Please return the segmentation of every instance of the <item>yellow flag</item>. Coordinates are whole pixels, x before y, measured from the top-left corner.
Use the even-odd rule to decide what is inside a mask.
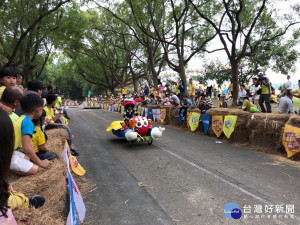
[[[76,174],[80,176],[83,176],[85,174],[85,170],[83,168],[79,163],[76,157],[71,155],[70,149],[68,143],[67,145],[68,151],[68,155],[69,161],[72,171]]]
[[[237,116],[235,116],[227,115],[229,116],[225,116],[224,121],[223,127],[223,131],[226,137],[229,138],[230,138],[230,137],[233,132],[234,131],[237,119]]]
[[[192,114],[190,116],[189,120],[189,124],[191,131],[195,131],[198,127],[199,123],[199,121],[201,114],[199,113],[192,112]]]
[[[189,129],[189,120],[192,113],[193,112],[188,111],[186,116],[187,126]]]
[[[216,135],[218,137],[220,136],[223,130],[223,116],[212,116],[212,129],[213,131]]]
[[[124,114],[124,111],[125,109],[123,105],[121,107],[121,114]]]
[[[285,127],[283,137],[283,144],[285,148],[287,153],[287,157],[290,157],[300,152],[300,146],[299,148],[300,142],[300,128],[294,127],[289,125],[285,125]]]
[[[166,108],[162,108],[161,111],[160,117],[161,119],[161,123],[163,123],[166,117],[166,110],[167,112]]]

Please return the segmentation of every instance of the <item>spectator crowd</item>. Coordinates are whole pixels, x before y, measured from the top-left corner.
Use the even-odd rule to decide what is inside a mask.
[[[60,92],[58,86],[54,89],[51,81],[48,87],[44,87],[41,82],[35,80],[28,82],[26,90],[22,84],[22,76],[7,68],[0,70],[0,84],[1,82],[0,92],[0,159],[0,224],[16,224],[13,217],[11,210],[21,208],[26,208],[32,206],[38,208],[44,204],[45,198],[41,196],[35,196],[27,197],[22,193],[15,191],[9,182],[8,177],[9,172],[21,176],[34,176],[40,168],[49,169],[52,164],[51,160],[55,160],[58,156],[46,147],[47,137],[45,130],[50,129],[63,129],[67,131],[69,135],[68,141],[72,155],[79,156],[72,143],[73,136],[68,124],[69,119],[67,112],[68,101],[64,98],[64,94]]]

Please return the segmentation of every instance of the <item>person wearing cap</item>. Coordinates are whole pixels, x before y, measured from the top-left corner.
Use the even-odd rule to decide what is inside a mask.
[[[266,77],[265,77],[263,72],[259,72],[258,75],[258,81],[256,85],[256,88],[259,84],[261,87],[261,93],[259,99],[259,105],[263,113],[270,113],[272,112],[271,105],[271,89],[269,79]],[[266,106],[266,108],[265,109],[264,102]],[[267,107],[267,111],[266,109]]]

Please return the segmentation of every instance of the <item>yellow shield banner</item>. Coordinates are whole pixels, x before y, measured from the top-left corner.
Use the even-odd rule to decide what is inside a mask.
[[[124,114],[125,109],[123,105],[121,107],[121,114]]]
[[[190,128],[189,124],[189,120],[192,113],[193,112],[189,112],[188,110],[186,117],[187,125],[188,128]]]
[[[221,134],[223,130],[223,116],[212,116],[212,129],[216,136],[219,137]]]
[[[163,123],[166,117],[166,110],[167,112],[166,108],[162,108],[164,109],[161,109],[160,115],[161,123]]]
[[[199,123],[199,121],[201,114],[199,113],[192,112],[192,113],[189,119],[189,124],[191,131],[195,131],[198,127]]]
[[[68,155],[69,161],[72,171],[76,174],[80,176],[83,176],[85,174],[85,170],[84,169],[79,163],[76,157],[71,155],[70,149],[68,143],[67,145],[68,151]]]
[[[225,116],[224,121],[223,127],[223,131],[226,137],[229,138],[230,138],[230,137],[233,132],[234,131],[237,119],[237,116],[227,115],[229,116]]]
[[[300,146],[299,148],[300,142],[300,128],[294,127],[289,125],[285,125],[284,133],[283,136],[282,141],[287,153],[287,157],[290,157],[300,152]]]

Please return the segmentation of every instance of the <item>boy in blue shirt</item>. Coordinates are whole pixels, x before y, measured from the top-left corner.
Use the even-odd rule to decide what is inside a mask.
[[[40,160],[35,153],[32,141],[31,139],[33,135],[34,131],[34,125],[32,121],[34,119],[39,119],[42,114],[43,101],[40,96],[34,93],[29,94],[25,95],[21,98],[20,102],[24,115],[23,115],[13,122],[15,135],[15,140],[14,151],[10,167],[13,173],[25,176],[29,175],[33,175],[37,173],[39,166],[43,168],[47,169],[51,166],[51,162],[47,160]]]

